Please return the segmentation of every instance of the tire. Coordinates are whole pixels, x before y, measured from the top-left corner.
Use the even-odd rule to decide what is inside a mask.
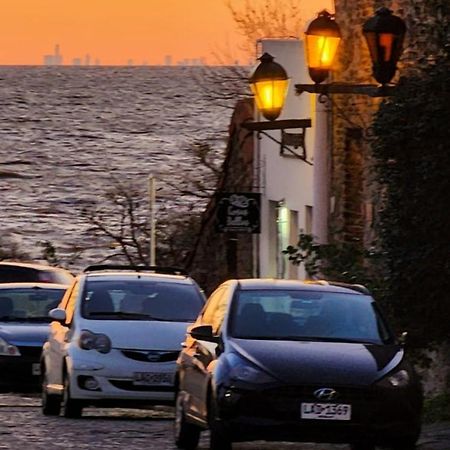
[[[175,409],[174,435],[177,448],[187,450],[194,450],[197,448],[200,437],[200,428],[190,423],[186,422],[183,404],[181,399],[179,395],[177,395]]]
[[[61,404],[61,400],[58,395],[48,394],[47,389],[47,376],[45,368],[43,368],[42,382],[41,401],[41,405],[42,413],[47,416],[57,416],[60,414]]]
[[[69,375],[66,373],[64,377],[64,389],[62,407],[63,412],[63,416],[67,418],[80,418],[82,415],[82,405],[80,401],[75,400],[71,398],[70,391],[70,382]]]
[[[212,398],[209,403],[209,409],[208,413],[209,417],[210,439],[210,450],[232,450],[232,443],[227,432],[225,424],[217,417],[217,410],[215,402]]]

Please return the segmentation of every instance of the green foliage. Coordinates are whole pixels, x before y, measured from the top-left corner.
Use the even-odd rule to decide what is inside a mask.
[[[379,255],[371,250],[365,250],[360,242],[337,242],[324,245],[320,245],[314,242],[314,237],[310,234],[300,233],[297,247],[289,246],[283,252],[293,264],[298,265],[303,264],[306,272],[310,278],[324,278],[330,280],[348,283],[363,284],[367,287],[375,294],[380,291],[381,283],[377,275],[379,272],[374,271],[374,266],[378,264]]]
[[[418,76],[402,80],[394,96],[382,104],[374,123],[374,141],[372,147],[379,181],[384,188],[383,206],[379,218],[379,244],[386,262],[386,271],[384,303],[391,306],[400,326],[409,330],[410,344],[421,347],[448,339],[450,332],[450,144],[450,71],[448,65],[444,62]]]

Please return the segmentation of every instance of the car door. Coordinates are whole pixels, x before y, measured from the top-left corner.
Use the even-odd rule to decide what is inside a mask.
[[[216,359],[217,344],[212,342],[195,339],[188,334],[185,344],[182,360],[183,368],[183,389],[187,392],[188,400],[187,413],[206,423],[207,419],[207,412],[208,392],[210,384],[212,368]],[[213,329],[213,334],[217,335],[226,312],[229,295],[227,286],[223,285],[211,294],[211,295],[202,313],[193,326],[204,325],[211,325]]]
[[[64,309],[66,313],[66,318],[64,322],[55,321],[51,322],[48,343],[46,363],[47,371],[47,379],[48,383],[57,386],[62,389],[63,381],[63,367],[66,354],[66,347],[71,335],[71,329],[73,322],[75,304],[79,291],[79,282],[77,281],[63,299],[60,308]]]

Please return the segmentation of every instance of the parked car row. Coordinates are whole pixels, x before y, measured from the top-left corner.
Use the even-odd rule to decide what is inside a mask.
[[[258,440],[350,443],[353,450],[371,450],[380,445],[399,450],[413,449],[420,433],[423,396],[420,381],[408,359],[403,343],[394,335],[373,298],[363,286],[320,281],[314,282],[267,279],[228,280],[219,286],[206,301],[200,287],[185,272],[172,268],[115,266],[89,266],[66,286],[47,283],[0,283],[0,374],[21,360],[30,379],[39,375],[42,383],[42,413],[78,418],[87,406],[142,406],[152,404],[173,404],[175,408],[175,443],[179,449],[197,449],[201,431],[209,430],[211,450],[230,450],[233,442]],[[28,335],[26,339],[12,338],[14,333]],[[39,332],[26,319],[33,324],[43,323]]]
[[[0,266],[0,388],[5,389],[9,387],[27,388],[38,385],[40,381],[40,359],[42,347],[48,335],[49,324],[51,320],[48,315],[49,311],[58,305],[67,288],[74,278],[70,272],[63,269],[40,264],[1,261]]]

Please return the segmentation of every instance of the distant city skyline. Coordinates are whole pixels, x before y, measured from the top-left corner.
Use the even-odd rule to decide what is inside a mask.
[[[42,64],[48,66],[59,66],[63,65],[82,66],[89,66],[91,65],[98,66],[102,65],[100,59],[96,57],[92,58],[88,52],[82,57],[76,57],[72,58],[71,62],[64,63],[64,58],[59,44],[55,44],[53,54],[44,54],[42,60]],[[129,58],[122,64],[117,65],[126,65],[130,66],[139,65],[145,66],[150,65],[154,65],[158,66],[162,65],[167,66],[199,66],[206,65],[206,57],[190,58],[184,58],[174,62],[172,55],[165,55],[163,61],[159,62],[158,61],[150,62],[147,60],[142,61],[142,63],[136,62],[133,59]],[[241,63],[237,60],[232,64],[237,65]]]
[[[49,56],[44,63],[57,65],[85,64],[86,54],[92,55],[89,64],[94,64],[97,58],[104,65],[125,65],[131,60],[133,64],[170,65],[198,60],[206,64],[220,63],[218,56],[230,55],[226,63],[233,64],[236,59],[246,63],[240,47],[241,41],[230,13],[225,4],[226,0],[196,0],[190,3],[183,0],[134,0],[127,2],[118,0],[17,0],[3,3],[0,19],[0,64],[15,65],[26,64],[37,65],[44,64],[43,55]],[[299,0],[305,12],[305,21],[314,17],[315,13],[324,8],[332,9],[333,0]],[[55,43],[60,46],[61,61],[57,57],[58,53],[54,49]],[[252,0],[252,5],[263,5],[266,0]],[[243,5],[246,0],[231,0],[234,5]],[[166,56],[171,56],[171,64],[166,60]]]

